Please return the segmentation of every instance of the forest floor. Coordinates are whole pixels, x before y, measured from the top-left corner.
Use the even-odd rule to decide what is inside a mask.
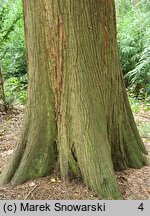
[[[97,195],[88,189],[81,181],[77,180],[66,182],[62,181],[59,176],[54,173],[47,177],[40,178],[33,180],[27,182],[20,185],[15,186],[9,185],[4,186],[0,186],[0,200],[8,200],[15,199],[19,200],[36,199],[60,200],[64,199],[67,200],[71,199],[75,199],[79,200],[84,199],[90,200],[95,199],[101,199],[101,197]],[[22,109],[14,109],[6,113],[0,111],[0,173],[8,161],[10,157],[13,152],[17,139],[19,135],[23,117],[23,113]],[[116,173],[121,190],[123,194],[123,199],[128,200],[139,200],[150,199],[150,165],[144,167],[140,169],[129,169],[125,171]],[[150,111],[144,112],[142,110],[135,114],[135,119],[138,126],[142,126],[144,128],[146,124],[150,124]],[[148,157],[150,160],[150,130],[146,133],[141,135],[144,143],[149,153]]]

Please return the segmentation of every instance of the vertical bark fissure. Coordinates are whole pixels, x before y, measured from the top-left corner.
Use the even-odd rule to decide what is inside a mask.
[[[58,1],[58,43],[57,56],[58,56],[56,68],[56,108],[57,124],[59,128],[60,122],[60,113],[61,101],[62,83],[63,68],[64,60],[64,45],[65,41],[64,28],[64,23],[61,10],[60,4],[59,0]]]
[[[67,13],[65,13],[65,17],[68,22],[65,26],[65,31],[67,32],[66,41],[65,61],[63,79],[63,98],[61,107],[63,107],[62,111],[61,136],[60,145],[62,149],[60,157],[66,160],[66,161],[61,160],[61,169],[64,177],[68,175],[67,168],[70,156],[67,156],[71,153],[77,166],[79,166],[82,175],[87,185],[88,185],[96,191],[101,193],[105,196],[110,196],[112,192],[115,197],[120,197],[120,193],[116,181],[111,161],[110,147],[107,138],[106,121],[104,109],[105,109],[103,101],[103,92],[96,89],[102,90],[102,78],[99,74],[99,71],[102,75],[102,63],[101,59],[103,55],[99,57],[99,51],[102,45],[100,42],[99,49],[95,46],[102,33],[101,31],[102,27],[95,28],[98,26],[98,16],[93,17],[95,8],[98,15],[99,12],[96,0],[94,3],[83,1],[84,11],[80,6],[79,2],[75,1],[72,4],[70,14],[67,9],[71,7],[67,1],[65,5]],[[97,18],[93,25],[91,19]],[[66,142],[71,142],[66,144]]]

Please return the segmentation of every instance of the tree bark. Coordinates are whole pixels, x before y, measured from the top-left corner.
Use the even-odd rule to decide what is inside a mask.
[[[27,47],[28,60],[29,80],[27,111],[22,134],[17,148],[11,160],[1,175],[0,182],[4,184],[10,181],[13,183],[20,183],[26,180],[40,176],[46,175],[58,159],[60,166],[61,177],[66,180],[71,174],[82,177],[84,182],[97,193],[108,199],[120,199],[121,195],[115,175],[114,170],[122,170],[130,167],[139,168],[146,164],[145,154],[147,153],[138,133],[129,104],[123,79],[119,63],[116,33],[115,8],[113,0],[87,0],[75,0],[77,1],[63,0],[24,0],[24,6],[25,28]]]
[[[6,102],[5,94],[4,87],[4,83],[3,79],[2,70],[0,66],[0,85],[1,93],[0,91],[1,95],[0,94],[1,98],[0,99],[2,99],[4,108],[4,111],[7,112],[8,108]]]

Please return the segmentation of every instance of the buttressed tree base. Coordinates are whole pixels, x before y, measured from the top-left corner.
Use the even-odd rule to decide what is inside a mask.
[[[58,160],[60,167],[60,172],[63,179],[67,180],[72,173],[74,177],[82,177],[86,185],[106,199],[121,199],[121,195],[114,171],[127,169],[128,167],[139,168],[146,164],[146,150],[140,138],[130,107],[119,63],[116,33],[115,6],[113,0],[78,0],[74,1],[68,0],[23,0],[25,26],[27,57],[29,78],[28,97],[27,106],[21,135],[11,160],[5,168],[0,177],[1,185],[10,182],[15,185],[36,177],[48,175]]]

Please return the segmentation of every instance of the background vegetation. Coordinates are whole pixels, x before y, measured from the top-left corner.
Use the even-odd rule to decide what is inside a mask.
[[[21,0],[3,0],[0,4],[0,67],[2,71],[3,81],[4,79],[5,99],[7,104],[20,103],[25,103],[27,95],[27,73],[25,53],[24,32],[24,28],[22,10]]]
[[[148,100],[150,93],[150,1],[148,0],[135,1],[127,0],[117,0],[116,3],[117,18],[118,38],[119,49],[121,62],[121,66],[123,73],[125,77],[126,85],[128,89],[130,96],[135,96],[139,99],[144,99]]]
[[[130,101],[134,112],[137,112],[141,104],[145,104],[144,108],[145,110],[149,109],[150,103],[150,30],[150,0],[116,0],[117,23],[118,33],[118,40],[121,64],[121,66],[125,79]],[[1,0],[0,7],[0,67],[2,71],[2,76],[4,81],[5,97],[5,102],[9,105],[18,103],[21,104],[25,104],[27,96],[27,70],[25,54],[24,29],[21,0]],[[2,100],[2,83],[0,86],[0,97]]]

